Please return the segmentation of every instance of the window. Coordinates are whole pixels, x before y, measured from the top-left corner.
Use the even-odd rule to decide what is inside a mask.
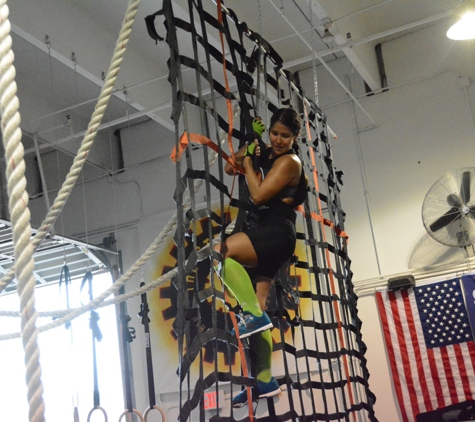
[[[77,405],[80,421],[86,421],[89,411],[94,408],[93,397],[94,392],[92,334],[89,324],[90,313],[88,312],[72,321],[69,330],[64,325],[39,334],[40,358],[44,391],[45,417],[47,422],[62,422],[73,419],[74,409]],[[115,305],[97,309],[100,318],[98,324],[103,336],[102,340],[96,343],[97,372],[101,406],[106,412],[109,420],[118,420],[120,415],[125,409],[124,405],[117,324]],[[0,400],[2,420],[28,421],[27,390],[25,376],[24,354],[21,339],[0,341]],[[36,302],[35,306],[38,312],[55,310],[67,308],[65,285],[54,284],[36,289],[35,294]],[[87,285],[80,291],[81,280],[73,280],[69,287],[70,307],[79,307],[89,301]],[[20,317],[0,317],[0,333],[20,332]],[[19,311],[19,298],[17,294],[0,295],[0,310]],[[111,279],[109,274],[94,275],[93,282],[94,297],[110,287]],[[104,416],[97,409],[92,416],[91,421],[104,421]],[[38,318],[37,327],[50,322],[52,318]]]

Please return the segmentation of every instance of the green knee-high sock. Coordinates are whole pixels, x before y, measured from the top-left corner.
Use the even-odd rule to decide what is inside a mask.
[[[248,274],[241,264],[231,258],[226,258],[223,263],[222,279],[227,288],[228,288],[242,307],[243,311],[247,311],[257,316],[261,316],[262,314],[253,286]]]
[[[266,383],[270,381],[272,377],[271,369],[272,355],[273,346],[272,341],[271,331],[267,330],[256,334],[250,338],[250,344],[252,349],[255,353],[256,357],[256,369],[257,379],[261,381]]]

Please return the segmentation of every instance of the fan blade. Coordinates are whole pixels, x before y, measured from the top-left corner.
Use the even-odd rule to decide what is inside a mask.
[[[470,188],[471,188],[470,184],[471,180],[471,172],[467,171],[463,173],[462,177],[462,181],[460,189],[460,196],[463,202],[466,204],[470,201]]]
[[[460,208],[462,205],[461,201],[460,203],[460,198],[455,194],[449,194],[446,198],[447,203],[452,207],[455,208]]]
[[[432,232],[435,232],[443,228],[452,222],[460,218],[461,216],[459,209],[455,207],[453,207],[434,222],[429,227]]]

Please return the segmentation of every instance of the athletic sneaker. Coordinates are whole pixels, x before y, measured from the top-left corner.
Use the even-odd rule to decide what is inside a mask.
[[[258,380],[257,382],[257,386],[258,396],[260,398],[272,397],[277,395],[281,393],[281,390],[279,384],[275,378],[273,377],[272,376],[270,381],[266,383],[262,381]]]
[[[252,387],[251,389],[252,401],[257,401],[257,398],[266,398],[275,396],[281,393],[280,387],[276,379],[273,376],[270,381],[266,383],[261,381],[257,380],[257,388]],[[232,399],[232,406],[235,408],[239,408],[244,406],[247,402],[248,398],[247,393],[247,389],[245,388],[238,394]]]
[[[232,399],[232,404],[233,408],[240,408],[246,405],[248,400],[247,392],[247,388],[244,388],[243,390]],[[251,392],[252,400],[253,402],[257,400],[257,397],[255,393],[255,389],[251,386]]]
[[[256,316],[251,313],[245,310],[240,316],[240,320],[238,324],[239,334],[239,338],[243,339],[248,337],[255,333],[259,332],[264,331],[273,327],[273,325],[269,317],[265,311],[261,316]],[[234,337],[235,334],[234,327],[231,331],[231,333]]]

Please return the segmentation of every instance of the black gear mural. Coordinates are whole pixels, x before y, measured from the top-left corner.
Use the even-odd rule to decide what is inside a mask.
[[[193,303],[193,297],[196,292],[203,290],[210,286],[210,259],[198,262],[192,274],[187,276],[186,280],[190,303]],[[201,325],[196,314],[190,318],[190,344],[194,340],[197,334],[203,332],[212,327],[212,310],[213,302],[209,299],[199,303],[197,313],[199,312],[201,320]],[[161,310],[162,315],[164,320],[174,322],[177,314],[177,290],[173,283],[160,287],[159,292],[160,300],[166,300],[169,306]],[[283,284],[284,296],[283,304],[287,311],[293,316],[297,314],[297,307],[295,299],[289,292],[296,292],[301,286],[301,276],[288,276],[286,280],[276,280]],[[221,228],[208,218],[197,221],[196,227],[196,247],[199,249],[207,245],[210,241],[208,233],[211,231],[213,237],[220,233]],[[224,365],[235,365],[237,348],[231,348],[230,355],[225,342],[218,342],[218,353],[222,353]],[[217,310],[217,329],[225,330],[225,319],[228,318],[227,328],[233,327],[223,303]],[[203,361],[210,364],[214,363],[215,343],[210,342],[203,345]],[[168,253],[170,265],[163,266],[161,275],[165,274],[175,267],[177,260],[177,246],[173,244]],[[276,311],[278,304],[275,292],[274,285],[268,299],[268,314],[278,316]],[[193,232],[190,230],[185,237],[185,253],[188,257],[192,250]],[[284,318],[279,322],[286,333],[290,330],[291,324],[288,318]],[[169,333],[176,340],[177,336],[172,326]]]
[[[210,260],[206,259],[198,262],[192,274],[187,276],[186,280],[190,303],[193,303],[193,297],[195,292],[203,290],[210,286]],[[203,332],[212,327],[212,310],[213,302],[209,299],[200,302],[198,311],[200,315],[201,321],[200,326],[198,316],[192,316],[190,320],[190,343],[193,341],[198,333]],[[209,237],[210,229],[213,237],[219,234],[221,228],[215,224],[207,217],[196,222],[196,235],[195,233],[196,247],[199,249],[207,245],[210,241]],[[177,290],[172,282],[170,285],[159,288],[159,292],[160,299],[169,299],[170,306],[162,310],[162,315],[165,321],[175,320],[177,313]],[[225,365],[234,365],[237,348],[232,348],[232,353],[229,354],[226,343],[222,342],[217,342],[218,353],[222,353]],[[214,363],[214,352],[215,343],[210,342],[203,345],[203,361],[207,363]],[[223,306],[217,308],[217,329],[225,330],[225,319],[229,317]],[[193,248],[193,232],[190,230],[185,237],[185,255],[188,257]],[[169,251],[169,255],[175,264],[177,260],[177,249],[174,244]],[[163,266],[162,275],[171,270],[174,266]],[[170,333],[176,340],[176,332],[172,329]],[[228,319],[228,327],[231,327],[231,321]]]

